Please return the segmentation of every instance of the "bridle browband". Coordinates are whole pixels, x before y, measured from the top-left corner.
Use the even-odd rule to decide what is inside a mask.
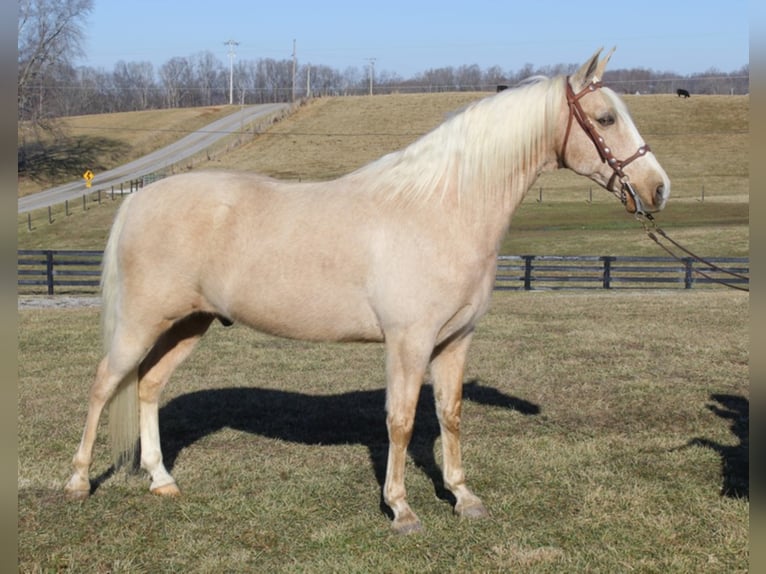
[[[612,169],[613,173],[607,184],[606,189],[618,196],[629,212],[639,215],[647,214],[638,195],[630,183],[627,175],[624,171],[625,166],[638,158],[642,157],[651,150],[647,144],[641,145],[633,155],[624,160],[617,159],[584,111],[579,100],[586,95],[593,92],[602,87],[602,82],[595,80],[576,94],[570,84],[568,76],[566,82],[566,94],[569,113],[565,135],[560,157],[560,161],[565,165],[565,153],[574,117],[594,144],[602,161],[608,164]],[[612,187],[618,178],[620,182],[620,189],[616,190]],[[628,203],[629,198],[633,205],[633,210]]]

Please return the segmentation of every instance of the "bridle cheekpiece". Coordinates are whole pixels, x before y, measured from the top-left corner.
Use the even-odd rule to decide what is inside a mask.
[[[612,168],[613,173],[607,184],[606,189],[618,196],[629,212],[638,215],[647,215],[640,198],[630,183],[627,175],[623,168],[636,159],[642,157],[651,150],[647,144],[641,145],[633,155],[624,160],[617,159],[590,119],[586,115],[580,103],[580,99],[602,87],[603,83],[596,78],[576,95],[567,76],[566,81],[566,92],[569,114],[560,159],[563,164],[573,118],[575,119],[594,144],[602,161],[608,164]],[[620,181],[620,190],[613,188],[616,179]],[[629,201],[633,204],[633,208],[629,205]]]

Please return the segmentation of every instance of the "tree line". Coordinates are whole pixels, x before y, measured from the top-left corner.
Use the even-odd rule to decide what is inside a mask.
[[[533,75],[552,75],[572,73],[578,64],[560,64],[541,68],[527,64],[517,71],[494,66],[484,69],[476,64],[429,69],[406,79],[388,70],[373,74],[374,67],[352,66],[341,71],[321,64],[303,64],[291,59],[240,60],[231,68],[208,50],[186,57],[174,57],[157,68],[147,61],[117,63],[111,71],[73,64],[74,59],[82,54],[82,18],[92,10],[92,0],[19,0],[19,42],[18,119],[44,124],[48,119],[64,116],[170,108],[222,105],[230,102],[241,105],[289,101],[305,97],[440,91],[494,91],[499,86],[511,86]],[[673,93],[681,87],[695,94],[743,94],[749,92],[749,64],[738,70],[725,73],[715,69],[687,76],[645,69],[620,69],[607,72],[604,81],[618,91],[625,93]]]
[[[370,79],[371,70],[360,67],[350,67],[342,71],[323,65],[295,65],[290,59],[278,60],[268,58],[240,61],[235,64],[230,79],[230,70],[210,51],[187,57],[173,57],[157,69],[149,62],[118,62],[112,71],[66,65],[51,67],[36,81],[24,86],[19,113],[20,120],[44,116],[51,117],[168,108],[222,105],[231,102],[241,105],[289,101],[302,97],[444,91],[493,91],[499,86],[511,86],[530,76],[574,72],[577,64],[540,67],[528,65],[515,71],[495,66],[485,69],[475,65],[429,69],[410,78],[384,71]],[[625,93],[673,93],[680,87],[694,94],[743,94],[749,92],[749,66],[745,67],[728,74],[715,70],[686,76],[644,69],[619,69],[607,72],[603,81],[615,90]]]

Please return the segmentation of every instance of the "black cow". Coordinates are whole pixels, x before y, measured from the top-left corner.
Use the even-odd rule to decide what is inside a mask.
[[[677,89],[677,95],[680,97],[689,98],[690,96],[690,92],[684,89]]]

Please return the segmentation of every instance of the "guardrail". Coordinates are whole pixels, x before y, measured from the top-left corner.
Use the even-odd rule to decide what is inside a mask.
[[[744,286],[749,284],[748,279],[727,277],[720,269],[744,275],[749,275],[749,257],[711,257],[706,259],[717,269],[688,258],[681,261],[668,257],[612,256],[572,256],[523,255],[519,256],[499,256],[495,290],[526,290],[683,288],[724,288],[715,281],[720,280]],[[102,251],[40,250],[19,250],[17,272],[19,294],[90,294],[98,292]],[[700,275],[698,271],[705,273],[708,277]]]

